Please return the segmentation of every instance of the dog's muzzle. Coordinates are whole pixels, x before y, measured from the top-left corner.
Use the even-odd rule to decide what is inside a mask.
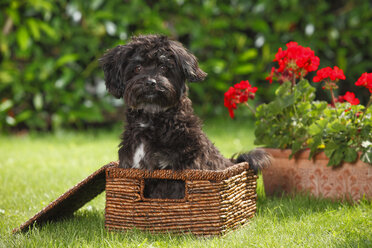
[[[157,81],[156,80],[152,78],[148,78],[146,82],[147,85],[151,87],[155,87],[157,83]]]

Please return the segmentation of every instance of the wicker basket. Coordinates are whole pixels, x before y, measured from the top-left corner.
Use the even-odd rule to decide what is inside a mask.
[[[186,170],[182,171],[158,170],[153,172],[135,169],[126,169],[115,167],[106,168],[106,200],[105,227],[110,230],[124,230],[134,228],[156,232],[169,232],[176,233],[189,232],[199,235],[215,235],[222,234],[245,223],[254,216],[256,209],[256,181],[257,177],[249,167],[247,163],[240,163],[221,171]],[[183,199],[152,199],[144,197],[145,179],[183,180],[185,185],[185,195]]]

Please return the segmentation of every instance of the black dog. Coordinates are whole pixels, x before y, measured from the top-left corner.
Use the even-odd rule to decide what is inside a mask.
[[[236,162],[248,161],[254,171],[271,163],[269,155],[261,150],[254,150],[247,154],[242,154],[235,161],[224,158],[203,132],[201,128],[201,122],[198,117],[194,115],[191,102],[187,95],[188,88],[186,82],[203,81],[207,74],[200,69],[196,58],[178,42],[171,40],[164,36],[152,35],[133,37],[127,45],[120,45],[108,51],[100,60],[105,76],[106,86],[109,92],[117,98],[124,98],[126,109],[126,124],[119,150],[120,167],[146,169],[152,170],[163,169],[181,170],[185,169],[222,170]],[[169,183],[151,181],[148,188],[154,188],[153,192],[146,194],[152,198],[179,198],[183,193],[176,181],[171,187]]]

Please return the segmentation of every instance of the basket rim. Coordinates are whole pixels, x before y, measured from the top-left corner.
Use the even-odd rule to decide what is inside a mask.
[[[253,170],[249,168],[249,165],[246,161],[241,163],[235,164],[223,170],[218,171],[210,170],[189,169],[181,170],[152,170],[154,171],[140,169],[130,168],[121,168],[117,166],[113,166],[106,169],[106,178],[120,178],[141,179],[146,178],[160,179],[187,180],[212,180],[219,181],[224,180],[241,173],[244,171],[247,171],[254,174]]]

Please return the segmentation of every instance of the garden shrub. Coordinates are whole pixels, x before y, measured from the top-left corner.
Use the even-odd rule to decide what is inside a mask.
[[[264,87],[268,86],[265,78],[273,56],[282,44],[292,40],[312,48],[322,60],[321,67],[337,64],[343,69],[349,81],[340,90],[341,94],[354,88],[353,84],[362,72],[370,72],[372,67],[372,46],[369,46],[372,18],[371,5],[368,0],[360,1],[340,1],[336,2],[287,0],[277,1],[264,0],[255,2],[239,0],[227,1],[186,1],[182,0],[164,1],[150,1],[136,0],[130,1],[112,0],[108,1],[98,0],[88,1],[68,0],[50,1],[46,0],[20,1],[3,0],[0,4],[1,8],[0,13],[0,130],[5,131],[15,127],[42,130],[56,129],[60,127],[83,127],[87,125],[117,121],[117,109],[121,103],[107,94],[105,90],[102,71],[98,66],[97,60],[106,49],[125,43],[131,35],[146,33],[162,33],[180,41],[198,57],[202,68],[209,74],[205,82],[191,84],[190,95],[199,114],[212,115],[224,113],[221,97],[226,89],[234,82],[248,78]],[[265,102],[273,96],[275,90],[268,88],[257,95],[256,101]],[[365,104],[368,96],[364,96],[360,92],[358,96]],[[327,97],[318,93],[318,98]]]

